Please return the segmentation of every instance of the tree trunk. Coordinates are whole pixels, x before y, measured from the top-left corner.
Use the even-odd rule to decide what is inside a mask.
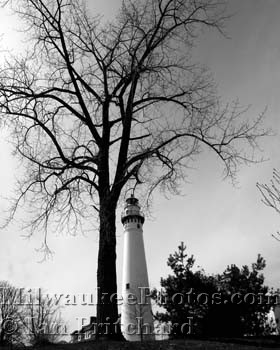
[[[100,212],[99,216],[100,220],[99,245],[97,278],[98,291],[97,302],[97,327],[96,338],[105,338],[121,340],[124,339],[121,332],[119,321],[117,299],[116,253],[116,227],[115,223],[116,219],[116,204],[109,202],[111,201],[100,201]]]
[[[1,325],[0,334],[0,345],[4,345],[5,341],[5,332],[3,328],[4,326],[4,320]]]

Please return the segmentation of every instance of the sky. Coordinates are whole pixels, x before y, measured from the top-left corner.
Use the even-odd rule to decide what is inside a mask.
[[[167,198],[157,193],[153,200],[152,217],[147,218],[144,225],[144,238],[149,277],[151,287],[159,287],[160,277],[165,277],[171,272],[166,264],[168,256],[176,250],[182,240],[187,246],[187,252],[194,255],[197,264],[209,274],[222,273],[228,265],[233,264],[240,266],[253,263],[259,253],[266,259],[267,265],[264,271],[265,283],[269,286],[280,287],[279,271],[280,263],[280,243],[271,237],[280,227],[280,216],[261,202],[261,197],[256,187],[256,183],[269,182],[274,167],[280,169],[280,36],[279,14],[280,10],[280,0],[230,0],[228,4],[229,12],[235,14],[228,21],[226,26],[227,38],[215,32],[204,32],[199,39],[194,54],[197,60],[209,67],[217,84],[218,93],[224,102],[230,102],[237,98],[243,106],[251,105],[247,113],[248,117],[254,119],[266,108],[265,127],[273,129],[275,136],[267,138],[261,142],[262,152],[265,162],[241,168],[238,174],[238,184],[234,187],[230,181],[223,179],[223,166],[213,153],[205,152],[196,159],[194,168],[188,173],[188,183],[182,184],[181,191],[182,195]],[[91,234],[74,236],[57,234],[49,238],[49,244],[55,253],[52,259],[40,263],[41,255],[35,250],[41,246],[42,236],[36,235],[28,239],[22,237],[20,222],[14,222],[10,227],[0,231],[0,280],[7,280],[18,287],[42,288],[59,294],[92,293],[96,287],[97,252],[98,248],[98,233],[94,225]],[[12,195],[15,182],[15,175],[20,174],[21,168],[14,156],[5,131],[1,131],[0,146],[0,160],[1,164],[0,181],[0,212],[4,218],[8,201],[4,198]],[[24,48],[20,34],[15,31],[18,22],[1,9],[0,18],[0,33],[2,33],[2,50],[11,49],[16,52]],[[70,331],[78,327],[75,317],[87,317],[95,313],[92,306],[65,306],[62,313],[69,322]],[[91,2],[93,12],[103,13],[106,18],[112,18],[118,7],[118,1],[96,0]],[[117,262],[118,284],[121,285],[123,233],[119,209],[117,228]]]

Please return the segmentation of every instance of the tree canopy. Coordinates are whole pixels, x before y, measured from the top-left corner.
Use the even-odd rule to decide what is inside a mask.
[[[186,246],[182,243],[174,254],[170,255],[167,262],[173,273],[166,278],[161,278],[161,291],[153,291],[154,298],[158,301],[158,305],[165,309],[166,313],[158,313],[157,317],[161,320],[171,322],[171,334],[176,337],[181,337],[190,334],[213,336],[225,336],[262,335],[265,331],[265,324],[266,316],[273,302],[267,297],[268,287],[264,285],[264,277],[262,272],[265,267],[265,260],[259,254],[256,262],[252,264],[251,270],[246,264],[240,268],[233,264],[227,267],[223,274],[208,275],[201,269],[194,269],[195,260],[193,256],[188,256],[186,252]],[[185,323],[190,324],[185,330],[181,327]],[[172,328],[174,324],[178,326]]]

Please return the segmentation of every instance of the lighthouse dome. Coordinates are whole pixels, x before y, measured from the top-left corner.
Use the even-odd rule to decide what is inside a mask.
[[[140,209],[140,207],[138,203],[138,199],[131,195],[132,196],[128,198],[127,197],[125,206],[121,216],[121,222],[124,224],[130,220],[131,219],[135,219],[135,220],[140,222],[143,224],[145,220],[144,214],[143,213]]]

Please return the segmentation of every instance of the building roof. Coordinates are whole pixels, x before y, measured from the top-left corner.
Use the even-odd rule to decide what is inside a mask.
[[[71,333],[70,335],[73,336],[84,333],[91,330],[94,330],[96,321],[98,319],[94,316],[91,316],[90,319],[90,323],[88,325],[84,325],[80,330],[76,330]]]

